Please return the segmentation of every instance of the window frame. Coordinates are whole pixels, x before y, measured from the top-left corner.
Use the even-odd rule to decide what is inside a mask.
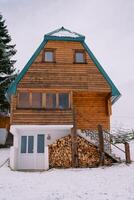
[[[38,154],[43,153],[45,153],[45,134],[37,134],[37,152]],[[39,140],[39,138],[40,140],[43,135],[43,141]],[[41,142],[41,143],[40,144],[40,142]],[[42,152],[42,150],[43,150],[43,151]]]
[[[53,92],[49,91],[51,92],[46,92],[45,95],[45,109],[48,110],[56,110],[57,108],[57,93],[55,92]],[[56,105],[55,108],[51,108],[47,107],[47,94],[52,94],[53,95],[54,93],[55,97],[55,99],[56,103],[55,101]],[[54,104],[54,101],[53,102]]]
[[[18,106],[19,104],[18,105],[19,101],[19,96],[21,92],[22,91],[18,91],[17,96],[17,103],[16,107],[17,109],[26,110],[54,110],[52,111],[57,110],[68,110],[72,108],[72,92],[70,91],[64,91],[60,90],[62,91],[41,91],[43,92],[39,91],[28,91],[30,92],[26,91],[28,94],[29,92],[29,107],[22,107]],[[54,108],[47,108],[47,94],[55,94],[56,96],[56,107]],[[63,93],[68,94],[68,108],[60,108],[59,103],[59,98],[60,94],[65,94]],[[32,95],[33,93],[37,93],[41,94],[41,107],[33,107],[32,100]]]
[[[21,139],[20,144],[20,153],[22,154],[26,154],[27,152],[27,144],[28,140],[27,142],[28,139],[26,135],[23,135],[19,138],[21,138],[20,141]],[[25,140],[24,141],[24,139],[25,139]]]
[[[58,108],[61,110],[65,110],[70,109],[70,96],[68,92],[59,92],[58,95]],[[68,107],[66,108],[61,108],[60,103],[60,95],[64,95],[62,94],[67,94],[68,98],[67,102],[68,100]]]
[[[33,154],[34,152],[34,144],[35,136],[33,135],[21,135],[20,140],[20,153],[23,154]],[[25,141],[24,139],[25,137]]]
[[[30,105],[30,93],[27,91],[20,91],[22,92],[18,92],[17,95],[17,108],[20,109],[29,109]],[[20,93],[28,93],[28,99],[29,107],[21,107],[20,104]]]
[[[49,63],[56,63],[55,49],[44,49],[42,57],[42,62]],[[52,52],[53,54],[53,61],[46,61],[45,58],[45,53],[48,52]]]
[[[31,98],[30,102],[31,102],[30,108],[33,109],[42,109],[42,93],[37,91],[34,91],[29,94],[31,94]],[[41,100],[41,106],[38,107],[34,106],[33,105],[33,101],[34,97],[33,99],[33,94],[36,94],[34,93],[38,94],[36,93],[40,94],[40,99],[41,97],[40,102]]]
[[[79,49],[76,50],[75,48],[74,53],[74,64],[87,64],[86,59],[86,54],[85,50],[81,49],[77,50]],[[83,55],[83,60],[84,58],[83,62],[77,62],[76,59],[76,53],[82,53]]]

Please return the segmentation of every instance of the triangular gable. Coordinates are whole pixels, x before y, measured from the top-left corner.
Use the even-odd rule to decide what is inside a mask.
[[[20,81],[24,76],[28,70],[31,65],[44,47],[48,41],[54,40],[69,41],[77,41],[81,42],[81,43],[85,49],[96,66],[100,72],[106,80],[111,88],[112,92],[112,98],[111,96],[112,104],[116,101],[118,100],[121,95],[120,93],[110,78],[100,64],[94,55],[84,41],[85,39],[85,37],[84,36],[77,33],[71,31],[63,27],[61,28],[56,30],[45,35],[44,38],[44,39],[33,55],[14,81],[12,82],[7,91],[6,94],[7,99],[10,100],[10,97],[11,95],[16,93],[17,86]],[[66,31],[66,35],[65,33]]]

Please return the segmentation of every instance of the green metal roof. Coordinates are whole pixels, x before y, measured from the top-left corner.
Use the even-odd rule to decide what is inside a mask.
[[[21,71],[13,82],[12,82],[7,91],[6,94],[7,99],[10,101],[10,99],[11,95],[16,93],[17,86],[20,81],[26,73],[31,65],[44,47],[48,41],[52,40],[65,41],[76,41],[80,42],[88,53],[90,57],[100,72],[106,80],[110,86],[112,91],[112,103],[114,103],[118,100],[121,95],[120,93],[112,81],[102,67],[93,54],[89,48],[86,44],[84,40],[85,40],[85,36],[82,35],[64,28],[65,27],[61,27],[61,28],[49,33],[45,35],[43,40],[40,45],[32,56],[28,62]]]
[[[70,31],[71,30],[66,29],[63,27],[59,28],[61,29],[56,29],[56,30],[51,32],[47,34],[45,34],[44,39],[49,40],[58,40],[73,41],[83,41],[85,40],[85,36],[82,35],[78,33]]]

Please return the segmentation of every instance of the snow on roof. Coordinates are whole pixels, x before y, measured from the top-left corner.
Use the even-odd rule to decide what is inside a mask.
[[[61,28],[47,34],[46,35],[46,36],[50,36],[63,37],[77,38],[84,37],[84,36],[79,34],[75,32],[69,31],[71,30],[66,29],[63,27],[61,27]]]

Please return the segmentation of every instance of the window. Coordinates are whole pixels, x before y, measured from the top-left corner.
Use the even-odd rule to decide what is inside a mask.
[[[45,50],[44,55],[44,59],[42,59],[46,62],[54,62],[54,51],[52,50]]]
[[[44,153],[44,141],[45,143],[44,138],[44,134],[39,134],[37,137],[37,153]]]
[[[69,108],[69,94],[67,93],[60,93],[59,96],[59,108],[61,109],[65,109]]]
[[[19,94],[18,103],[18,107],[21,108],[29,108],[30,104],[29,103],[29,93],[27,92],[20,92]]]
[[[28,136],[28,153],[33,153],[34,143],[34,137],[32,136]]]
[[[42,106],[42,94],[40,93],[35,92],[33,93],[32,94],[32,108],[41,108]]]
[[[47,93],[46,96],[46,108],[49,109],[55,109],[56,107],[56,94],[54,93]]]
[[[21,153],[26,153],[27,140],[27,136],[21,136]]]
[[[34,136],[21,136],[21,153],[33,153],[34,147]]]
[[[62,93],[54,92],[43,93],[39,92],[20,92],[18,95],[18,101],[17,108],[21,109],[66,109],[70,108],[70,94],[66,92],[60,92]]]
[[[84,51],[76,51],[75,54],[75,63],[85,63],[85,55]]]

